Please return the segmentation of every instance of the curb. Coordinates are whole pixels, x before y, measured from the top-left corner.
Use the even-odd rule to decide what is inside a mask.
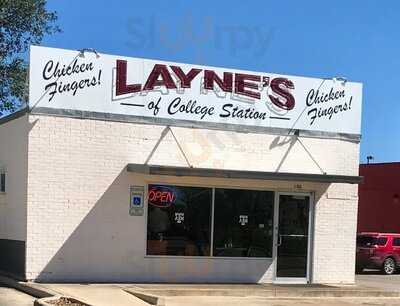
[[[275,297],[280,298],[287,298],[291,297],[298,298],[379,298],[386,297],[390,298],[395,297],[400,297],[400,292],[394,291],[389,291],[372,289],[368,290],[359,290],[354,290],[311,290],[307,291],[285,290],[279,290],[275,292]]]
[[[7,285],[7,286],[18,290],[37,298],[44,298],[58,296],[61,294],[51,289],[44,289],[41,285],[40,287],[33,283],[20,281],[16,280],[12,278],[1,275],[0,276],[0,283]]]
[[[161,306],[165,306],[165,299],[162,297],[161,297],[154,295],[136,291],[137,290],[127,289],[121,289],[124,291],[138,298],[151,305]]]
[[[54,304],[50,302],[57,300],[61,298],[69,298],[67,299],[73,302],[80,303],[86,306],[93,306],[71,297],[61,296],[54,296],[52,297],[41,298],[34,301],[34,306],[54,306]]]
[[[25,293],[38,299],[34,300],[34,306],[54,306],[50,301],[56,300],[62,297],[67,298],[71,300],[76,301],[88,306],[92,306],[91,305],[83,302],[71,297],[65,296],[53,290],[47,288],[43,288],[43,286],[39,286],[34,283],[30,282],[25,282],[16,280],[12,278],[4,276],[5,275],[0,275],[0,283],[17,290]]]
[[[248,297],[283,298],[364,298],[386,298],[400,297],[400,291],[392,291],[378,290],[374,288],[356,289],[337,289],[333,290],[315,289],[301,290],[293,288],[291,289],[281,289],[249,290],[244,290],[238,289],[234,290],[216,289],[167,289],[141,290],[127,288],[123,290],[136,296],[144,300],[152,305],[164,305],[162,304],[158,304],[157,297],[163,298],[173,296],[220,296],[243,297]]]
[[[56,297],[50,297],[37,299],[35,300],[33,305],[36,306],[47,306],[52,304],[48,303],[50,301],[58,297],[54,296]]]
[[[55,297],[50,297],[42,298],[35,300],[33,305],[36,306],[46,306],[55,305],[50,303],[49,302],[59,298],[59,296],[53,296]]]

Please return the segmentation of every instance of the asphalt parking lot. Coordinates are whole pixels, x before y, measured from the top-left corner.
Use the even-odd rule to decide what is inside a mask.
[[[356,275],[356,283],[363,286],[374,287],[387,290],[393,290],[400,291],[400,275],[399,273],[392,275],[383,275],[380,271],[376,270],[366,270],[360,274]]]
[[[35,298],[28,295],[24,293],[18,291],[12,288],[10,288],[0,285],[0,306],[32,306],[35,299]]]

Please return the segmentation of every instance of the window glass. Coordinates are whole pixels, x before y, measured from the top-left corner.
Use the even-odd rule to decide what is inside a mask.
[[[5,173],[0,173],[0,192],[5,192],[6,184],[5,186],[6,182],[6,177]]]
[[[387,239],[386,237],[382,237],[364,236],[358,236],[357,239],[357,246],[364,247],[372,247],[375,245],[382,246],[386,245]]]
[[[400,246],[400,238],[393,238],[393,246]]]
[[[387,239],[386,237],[379,237],[381,238],[377,238],[375,244],[379,246],[383,246],[386,245]]]
[[[272,257],[273,229],[274,193],[269,191],[239,190],[241,189],[215,189],[214,226],[214,237],[213,256],[240,257]]]
[[[148,213],[147,236],[147,255],[154,255],[198,256],[210,256],[211,222],[212,188],[189,187],[166,185],[148,185]]]

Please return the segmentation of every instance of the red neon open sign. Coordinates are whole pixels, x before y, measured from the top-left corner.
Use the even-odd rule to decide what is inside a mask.
[[[156,185],[152,185],[150,186],[149,187],[148,196],[148,200],[149,204],[162,208],[171,206],[175,201],[176,197],[173,188],[169,187],[170,186]]]

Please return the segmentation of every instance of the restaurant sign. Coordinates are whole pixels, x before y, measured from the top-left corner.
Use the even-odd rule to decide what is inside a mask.
[[[30,108],[64,110],[66,114],[72,114],[76,111],[91,114],[102,114],[108,118],[118,115],[128,118],[137,119],[141,122],[161,122],[172,125],[188,125],[209,127],[242,129],[251,127],[262,128],[282,128],[354,134],[360,134],[361,116],[362,84],[334,79],[318,79],[220,68],[92,53],[32,46],[30,56]]]

